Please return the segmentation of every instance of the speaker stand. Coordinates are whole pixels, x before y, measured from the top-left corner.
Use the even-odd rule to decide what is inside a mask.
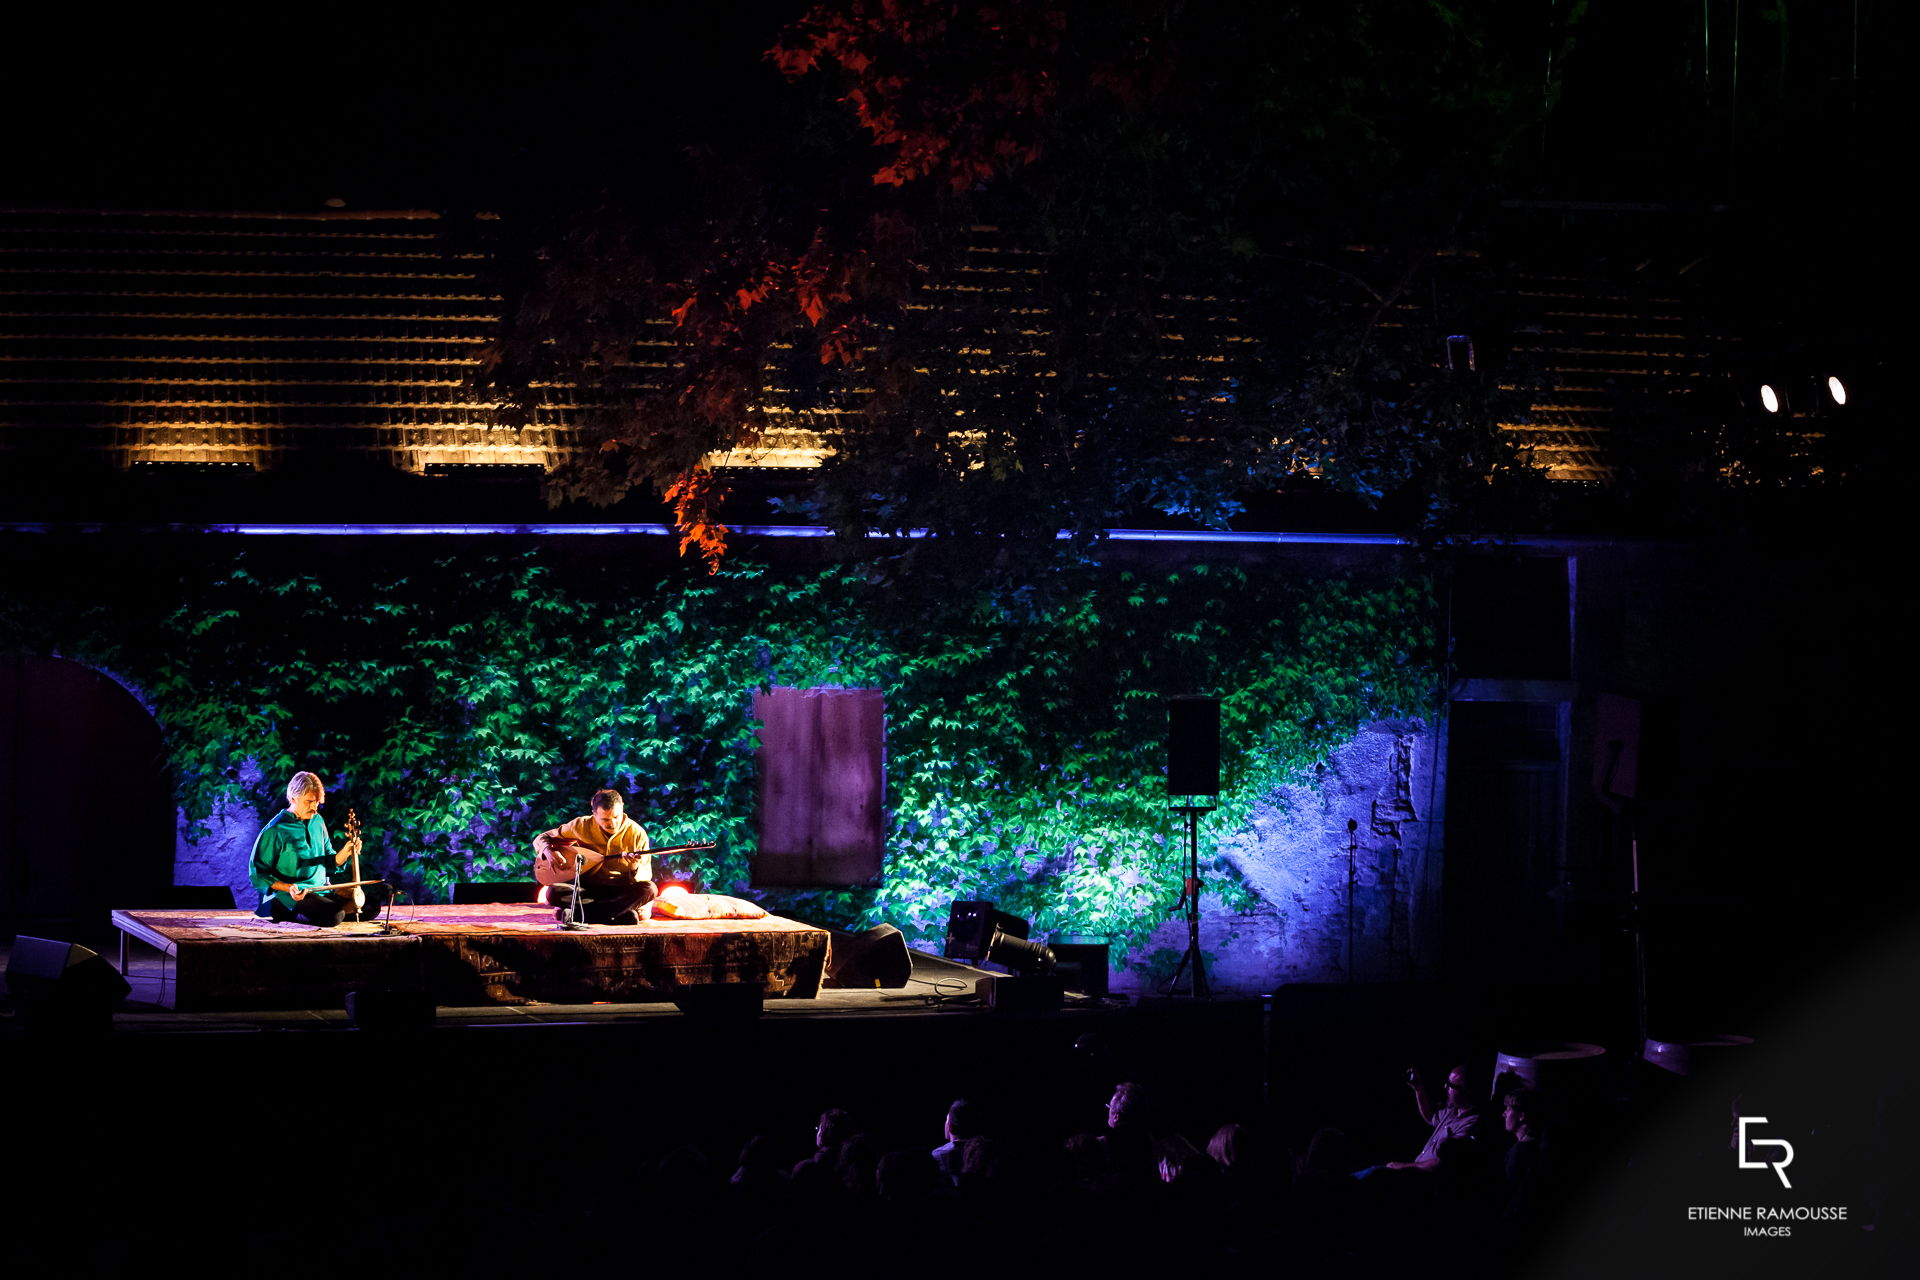
[[[1347,825],[1349,840],[1347,891],[1347,927],[1346,980],[1350,985],[1355,979],[1355,899],[1357,879],[1357,820],[1349,819]]]
[[[1182,889],[1182,900],[1185,904],[1188,924],[1188,947],[1168,983],[1167,994],[1178,995],[1181,976],[1190,970],[1191,983],[1190,993],[1195,999],[1210,1000],[1204,962],[1199,945],[1199,904],[1201,884],[1198,874],[1197,850],[1198,844],[1197,830],[1199,814],[1212,811],[1213,806],[1183,805],[1177,809],[1186,816],[1189,858],[1188,871]]]

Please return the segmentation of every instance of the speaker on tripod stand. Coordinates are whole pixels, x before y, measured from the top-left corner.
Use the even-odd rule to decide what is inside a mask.
[[[1183,696],[1169,698],[1168,771],[1168,796],[1217,797],[1219,790],[1220,755],[1219,740],[1219,700],[1212,697]]]
[[[1199,902],[1201,887],[1198,871],[1198,818],[1215,806],[1207,802],[1218,796],[1220,764],[1219,729],[1219,699],[1206,696],[1185,696],[1169,698],[1168,771],[1168,798],[1185,800],[1175,808],[1186,818],[1189,856],[1187,873],[1182,886],[1181,901],[1186,908],[1189,940],[1187,950],[1169,983],[1170,993],[1178,985],[1182,971],[1190,974],[1192,995],[1200,999],[1210,999],[1203,958],[1199,946]]]

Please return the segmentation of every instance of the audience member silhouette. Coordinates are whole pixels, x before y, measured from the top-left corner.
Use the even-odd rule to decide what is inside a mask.
[[[984,1134],[982,1107],[962,1097],[951,1103],[947,1111],[943,1127],[945,1141],[931,1152],[933,1160],[951,1182],[957,1182],[960,1171],[959,1147],[968,1140]]]

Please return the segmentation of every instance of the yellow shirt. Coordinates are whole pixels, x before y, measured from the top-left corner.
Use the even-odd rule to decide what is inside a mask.
[[[534,878],[543,885],[571,884],[575,873],[575,855],[583,848],[587,853],[579,873],[584,884],[651,879],[651,859],[645,856],[601,861],[609,855],[643,853],[651,847],[649,835],[625,814],[611,833],[603,831],[591,815],[584,815],[534,837]]]

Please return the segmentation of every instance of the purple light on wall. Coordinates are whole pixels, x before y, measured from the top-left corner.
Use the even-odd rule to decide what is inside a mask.
[[[0,522],[0,533],[131,532],[214,533],[266,536],[442,536],[507,535],[550,537],[628,535],[678,537],[676,529],[656,523],[554,524],[418,524],[382,523],[113,525],[100,523]],[[1331,545],[1392,547],[1409,545],[1408,538],[1388,533],[1336,532],[1109,529],[1102,534],[1109,541],[1233,545]],[[1509,546],[1567,551],[1628,546],[1653,547],[1676,541],[1668,538],[1576,535],[1519,535],[1511,538]],[[836,536],[830,528],[810,525],[737,525],[730,532],[748,538],[830,538]],[[892,533],[868,533],[870,540],[921,539],[931,536],[925,529]],[[1064,530],[1054,536],[1062,541],[1072,536]]]
[[[561,524],[364,524],[238,524],[198,526],[209,532],[270,536],[395,536],[406,535],[459,536],[493,534],[532,536],[599,536],[614,535],[679,536],[672,527],[655,523]],[[1257,545],[1304,544],[1391,546],[1406,545],[1407,538],[1389,534],[1323,532],[1245,532],[1200,530],[1109,529],[1103,535],[1111,541]],[[730,530],[737,536],[780,538],[832,538],[835,531],[820,525],[735,525]],[[870,532],[868,539],[923,539],[931,535],[924,529],[892,533]],[[1055,537],[1064,541],[1073,535],[1063,530]]]

